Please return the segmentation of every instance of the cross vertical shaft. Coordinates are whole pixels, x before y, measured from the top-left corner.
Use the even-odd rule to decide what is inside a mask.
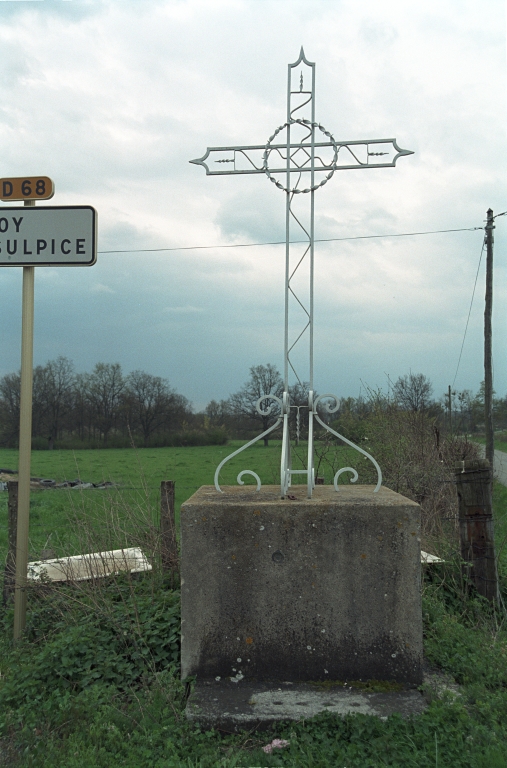
[[[313,453],[313,413],[310,405],[308,409],[308,453],[306,470],[292,470],[290,448],[290,411],[289,376],[291,368],[299,384],[303,383],[290,358],[290,353],[302,337],[308,332],[308,364],[307,377],[310,401],[313,395],[314,379],[313,362],[314,256],[315,140],[315,63],[307,61],[302,48],[297,62],[288,65],[286,132],[286,182],[285,186],[286,206],[286,245],[285,300],[284,365],[284,404],[281,473],[281,495],[286,495],[293,474],[306,474],[309,499],[311,498],[314,482]],[[307,143],[306,151],[308,158],[303,167],[309,163],[310,171],[310,199],[304,207],[310,210],[307,230],[291,209],[297,194],[295,190],[301,181],[302,171],[298,163],[294,166],[293,157],[299,150],[293,138],[294,130],[303,128],[306,134],[304,139]],[[292,343],[290,333],[290,302],[291,296],[306,313],[305,325]],[[298,297],[290,283],[298,270],[304,268],[303,261],[307,262],[308,281],[307,308],[303,305],[303,299]],[[309,239],[302,256],[298,261],[298,247],[291,246],[291,225],[294,221]],[[295,120],[306,120],[304,127]],[[307,71],[307,78],[303,74],[303,66]],[[305,80],[311,82],[305,90]],[[294,173],[298,178],[293,184]],[[299,90],[296,84],[299,78]]]

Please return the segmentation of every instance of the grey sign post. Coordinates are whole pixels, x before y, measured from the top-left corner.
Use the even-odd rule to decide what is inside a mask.
[[[0,266],[23,266],[20,407],[19,456],[18,465],[18,496],[14,614],[14,640],[20,638],[26,623],[26,589],[28,554],[32,412],[34,297],[35,266],[90,266],[96,263],[97,213],[91,206],[50,206],[35,208],[35,199],[27,199],[22,207],[0,207]]]
[[[281,468],[281,497],[285,497],[294,474],[306,475],[308,498],[312,497],[315,481],[314,458],[314,427],[316,423],[361,453],[372,462],[377,472],[376,492],[380,488],[382,477],[379,465],[371,455],[334,430],[320,418],[318,405],[329,414],[335,413],[339,406],[338,397],[328,394],[314,396],[314,196],[316,191],[327,183],[337,170],[395,167],[398,158],[414,153],[398,146],[396,139],[339,141],[315,119],[315,64],[307,60],[302,47],[297,61],[288,65],[287,112],[285,123],[277,128],[265,144],[244,146],[209,147],[203,157],[189,161],[205,168],[207,175],[262,174],[286,194],[285,325],[284,336],[284,391],[281,399],[273,395],[260,398],[256,406],[259,413],[265,414],[277,407],[279,416],[270,428],[224,459],[215,471],[215,488],[220,491],[219,472],[227,461],[283,425]],[[296,349],[304,340],[307,344],[306,370],[309,384],[308,403],[308,452],[306,469],[292,469],[289,424],[290,410],[296,408],[298,418],[300,406],[291,404],[289,392],[289,371],[300,385],[305,377],[298,372],[294,359]],[[338,478],[345,472],[352,473],[351,483],[358,479],[358,472],[353,467],[343,467],[336,472],[333,483],[338,492]],[[239,484],[243,484],[242,476],[251,475],[256,479],[258,491],[262,481],[252,470],[245,470],[236,477]],[[294,333],[289,323],[291,313],[299,318]],[[298,240],[304,239],[303,247],[293,241],[291,234],[295,227]],[[310,204],[296,209],[296,203],[306,196]],[[306,267],[304,281],[297,281]]]

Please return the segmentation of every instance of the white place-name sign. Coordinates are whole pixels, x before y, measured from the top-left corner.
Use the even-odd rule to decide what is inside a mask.
[[[42,206],[38,207],[0,207],[0,266],[86,266],[96,263],[97,213],[92,206]]]

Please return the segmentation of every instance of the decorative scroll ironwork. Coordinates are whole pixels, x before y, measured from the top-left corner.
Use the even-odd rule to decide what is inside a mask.
[[[214,481],[217,491],[221,491],[219,480],[220,471],[227,462],[282,426],[282,442],[280,476],[282,498],[287,494],[293,475],[306,475],[307,494],[310,499],[315,483],[314,452],[314,429],[316,423],[373,462],[377,475],[376,493],[382,482],[381,468],[371,455],[329,426],[318,413],[319,404],[329,415],[338,411],[339,401],[335,395],[314,396],[313,363],[314,227],[314,193],[329,181],[337,170],[395,167],[398,158],[414,153],[398,146],[396,139],[359,140],[339,142],[315,118],[315,64],[307,60],[302,47],[297,61],[288,65],[287,110],[286,121],[276,129],[264,145],[209,147],[203,156],[190,162],[204,167],[207,175],[265,174],[286,196],[285,328],[284,333],[284,390],[282,398],[268,393],[257,401],[256,408],[261,416],[271,415],[276,405],[280,412],[273,425],[224,459],[216,469]],[[289,391],[289,371],[301,386],[302,382],[291,353],[304,338],[308,343],[308,449],[306,469],[293,469],[291,459],[290,419],[291,409],[297,409],[297,434],[299,443],[299,413],[302,405],[291,405]],[[343,473],[352,473],[351,483],[358,481],[358,472],[352,467],[343,467],[334,474],[334,488],[339,491],[338,480]],[[291,307],[302,314],[302,323],[294,333],[290,333],[289,320]],[[298,248],[289,234],[295,225],[304,236],[303,248]],[[241,486],[245,475],[254,477],[259,491],[262,481],[253,470],[243,470],[236,477]],[[294,206],[296,200],[309,194],[309,208],[296,213]],[[307,277],[306,296],[299,296],[296,282]],[[310,85],[305,91],[305,73],[309,75]],[[270,406],[261,408],[263,401],[273,401]],[[310,173],[309,184],[303,182],[306,173]],[[274,175],[286,174],[283,182]],[[325,141],[316,141],[322,134]],[[336,405],[331,404],[322,400],[332,400]],[[301,67],[298,79],[296,67]]]

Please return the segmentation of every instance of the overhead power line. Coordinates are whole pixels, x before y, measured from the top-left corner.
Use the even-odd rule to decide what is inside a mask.
[[[452,385],[453,387],[456,380],[461,360],[465,342],[474,299],[479,273],[486,241],[484,239],[482,246],[478,265],[469,309],[468,315],[465,328],[464,334],[457,365]]]
[[[97,252],[101,254],[128,253],[159,252],[211,249],[240,248],[273,245],[285,245],[285,241],[274,241],[272,242],[207,245],[193,246],[163,247],[165,248],[143,248],[123,250],[119,249],[99,251]],[[387,234],[347,237],[316,239],[315,242],[328,242],[347,241],[363,239],[374,239],[385,238],[406,237],[445,233],[482,230],[484,227],[472,227],[468,228],[461,228],[429,231]],[[307,241],[290,241],[295,244],[308,242]]]

